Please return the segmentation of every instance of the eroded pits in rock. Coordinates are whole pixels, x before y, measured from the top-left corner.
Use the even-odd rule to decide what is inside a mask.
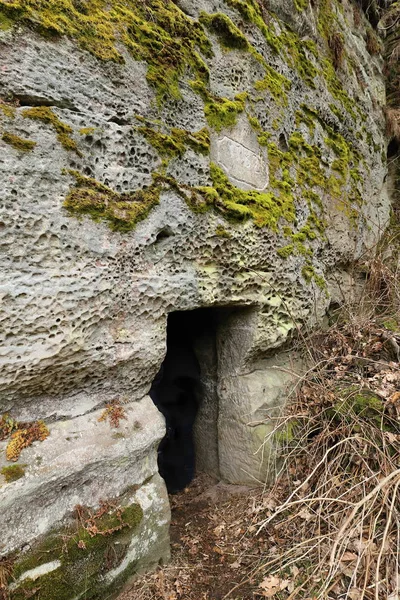
[[[160,474],[164,478],[169,493],[175,493],[185,488],[199,471],[220,479],[218,438],[218,416],[219,412],[218,389],[219,370],[218,349],[223,342],[219,333],[226,330],[227,325],[232,318],[248,313],[250,309],[226,308],[210,308],[171,313],[168,318],[167,331],[167,352],[163,363],[151,387],[150,394],[155,404],[165,418],[167,431],[158,448],[158,463]]]

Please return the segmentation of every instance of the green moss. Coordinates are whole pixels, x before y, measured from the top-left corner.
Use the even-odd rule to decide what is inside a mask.
[[[96,128],[94,127],[87,127],[79,129],[79,134],[83,136],[85,136],[93,134],[96,130]]]
[[[243,191],[232,184],[220,167],[212,163],[210,168],[210,172],[213,184],[213,188],[196,188],[196,191],[202,195],[205,199],[207,208],[213,206],[218,212],[222,213],[225,217],[234,221],[243,221],[251,218],[258,227],[268,227],[274,230],[278,230],[278,222],[282,219],[289,221],[293,221],[295,216],[293,198],[280,198],[269,192]]]
[[[15,118],[16,110],[15,106],[1,102],[0,103],[0,110],[3,114],[5,116],[10,119],[14,119]]]
[[[318,70],[309,56],[311,54],[315,59],[318,55],[317,48],[313,42],[301,40],[294,32],[289,29],[283,29],[280,38],[281,43],[284,49],[288,66],[295,70],[309,87],[315,88],[314,80],[318,74]]]
[[[329,59],[324,59],[322,62],[322,72],[329,91],[335,99],[340,102],[345,110],[350,114],[353,119],[357,119],[356,108],[356,103],[354,99],[352,99],[344,89],[339,79],[338,78],[333,65]]]
[[[288,244],[290,245],[287,245],[278,249],[277,252],[280,257],[285,259],[292,255],[294,251],[294,245],[292,244]]]
[[[227,238],[231,238],[231,236],[230,232],[225,229],[222,225],[218,225],[216,228],[215,233],[218,237]]]
[[[297,436],[299,427],[302,423],[296,419],[291,419],[286,423],[284,427],[275,433],[275,439],[278,443],[283,444],[289,444],[295,440]]]
[[[385,423],[384,413],[385,409],[383,401],[371,391],[367,390],[350,390],[352,389],[338,392],[343,396],[339,401],[335,403],[330,411],[330,415],[337,421],[345,421],[353,424],[355,416],[373,423],[381,429],[389,430],[393,427],[389,421]]]
[[[79,155],[81,155],[76,143],[71,136],[73,132],[72,128],[68,125],[62,122],[53,112],[50,107],[43,106],[41,107],[35,107],[24,110],[22,114],[24,118],[42,121],[44,123],[51,125],[57,134],[57,138],[61,144],[66,150],[75,152]]]
[[[383,326],[387,329],[394,332],[398,332],[399,330],[399,324],[397,320],[393,318],[392,319],[388,319],[383,322]]]
[[[210,144],[210,138],[208,129],[206,128],[194,133],[178,128],[171,128],[169,134],[163,133],[155,128],[155,124],[151,124],[140,118],[139,120],[146,122],[145,126],[136,127],[136,130],[142,134],[154,148],[162,158],[172,158],[182,156],[188,147],[192,148],[195,152],[206,155],[209,154]]]
[[[268,44],[275,54],[280,54],[286,61],[289,66],[298,72],[305,82],[312,87],[314,87],[314,79],[317,74],[317,70],[312,61],[308,56],[309,52],[317,58],[318,53],[315,44],[309,40],[301,40],[298,35],[283,26],[279,35],[277,34],[272,20],[267,23],[264,17],[266,14],[260,3],[255,0],[227,0],[227,4],[237,10],[245,21],[252,23],[260,30]],[[296,0],[301,6],[306,0]]]
[[[363,199],[357,185],[363,180],[359,167],[361,158],[357,149],[340,134],[334,131],[332,127],[324,121],[314,109],[302,105],[301,110],[296,113],[296,123],[304,123],[309,127],[310,133],[314,134],[316,124],[320,125],[326,134],[324,140],[327,147],[331,149],[336,158],[332,161],[331,167],[332,171],[328,177],[326,171],[327,164],[322,162],[319,166],[316,161],[312,159],[310,149],[316,148],[312,146],[306,147],[297,134],[292,140],[292,146],[302,147],[309,156],[309,161],[302,159],[298,175],[298,180],[309,185],[313,179],[322,190],[329,193],[334,198],[340,199],[345,203],[350,219],[351,204],[361,205]]]
[[[294,0],[294,4],[296,8],[299,12],[301,12],[308,8],[309,4],[309,0]]]
[[[16,135],[9,132],[4,132],[1,139],[7,144],[12,146],[17,150],[23,152],[27,152],[32,150],[36,146],[36,142],[22,138]]]
[[[68,172],[76,178],[76,186],[71,189],[65,200],[63,205],[72,216],[88,215],[95,221],[106,221],[112,230],[123,233],[131,231],[139,221],[145,218],[153,207],[158,204],[161,187],[155,183],[148,188],[130,193],[120,194],[93,179],[86,177],[75,171]]]
[[[268,65],[265,65],[266,73],[265,77],[254,84],[255,89],[258,91],[268,90],[277,103],[287,107],[288,102],[287,93],[291,88],[291,82],[287,78],[280,74]]]
[[[7,466],[3,467],[0,471],[1,474],[5,477],[6,483],[10,483],[15,481],[23,477],[25,473],[24,465],[14,464],[16,465]]]
[[[244,111],[245,107],[246,94],[238,94],[233,101],[228,99],[209,96],[206,98],[204,110],[206,119],[208,123],[215,131],[219,132],[223,129],[231,127],[235,125],[237,121],[238,114]]]
[[[40,542],[15,562],[13,574],[16,580],[26,572],[48,562],[57,560],[61,563],[60,567],[35,581],[25,578],[13,592],[13,600],[22,600],[40,589],[40,600],[66,600],[84,595],[88,600],[101,597],[105,586],[105,574],[120,564],[123,560],[136,529],[143,517],[143,512],[139,504],[113,509],[94,521],[98,532],[94,534],[89,533],[89,529],[79,525],[72,525],[50,533]],[[131,564],[128,570],[124,571],[120,579],[121,585],[133,570]]]
[[[199,18],[200,22],[218,37],[222,46],[227,49],[231,49],[248,50],[249,46],[249,43],[244,35],[236,25],[231,20],[228,16],[222,13],[209,14],[202,12]]]
[[[272,50],[277,54],[282,50],[282,44],[277,35],[272,24],[268,26],[263,17],[261,6],[256,0],[226,0],[227,4],[239,12],[245,21],[252,23],[259,28]]]
[[[258,118],[254,117],[255,116],[248,115],[248,120],[252,128],[257,132],[262,132],[262,128]]]
[[[97,0],[92,0],[88,3],[81,3],[71,0],[15,0],[11,3],[7,0],[0,0],[0,7],[8,17],[33,28],[39,33],[46,36],[67,36],[76,40],[80,46],[102,61],[125,62],[119,47],[122,43],[135,59],[146,61],[148,65],[147,80],[156,89],[158,98],[162,100],[165,94],[180,97],[178,81],[188,68],[195,72],[196,76],[206,80],[208,75],[207,67],[197,51],[206,56],[211,56],[211,45],[201,24],[185,15],[172,0],[146,0],[146,2],[128,2]]]
[[[326,291],[326,283],[324,278],[316,273],[314,266],[310,262],[306,262],[301,271],[303,277],[307,283],[314,281],[319,288]]]
[[[14,21],[1,11],[0,12],[0,31],[6,31],[12,28],[14,24]]]

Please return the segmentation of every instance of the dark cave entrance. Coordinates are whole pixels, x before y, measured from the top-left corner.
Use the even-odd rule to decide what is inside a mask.
[[[218,423],[220,407],[218,390],[220,375],[219,369],[220,357],[227,339],[231,322],[244,313],[248,314],[249,308],[226,307],[228,308],[206,308],[170,313],[167,322],[167,350],[165,358],[149,392],[154,403],[166,419],[166,434],[158,448],[158,465],[161,476],[165,479],[169,493],[174,493],[185,488],[198,472],[204,472],[220,480],[218,432]]]

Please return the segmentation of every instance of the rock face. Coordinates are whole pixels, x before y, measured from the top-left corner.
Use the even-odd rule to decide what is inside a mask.
[[[0,0],[0,168],[2,179],[0,211],[1,297],[0,485],[1,513],[0,555],[13,561],[12,596],[18,599],[40,587],[42,600],[50,599],[56,581],[62,582],[57,599],[99,598],[120,587],[129,576],[168,557],[169,508],[165,488],[157,472],[156,448],[165,431],[163,420],[147,394],[165,355],[167,314],[202,309],[203,330],[193,338],[203,375],[204,399],[196,429],[198,465],[230,482],[264,481],[269,471],[263,442],[275,407],[284,401],[289,369],[301,370],[301,360],[280,349],[296,331],[319,324],[340,281],[348,279],[347,265],[374,244],[387,224],[389,205],[385,189],[384,87],[381,59],[367,51],[367,22],[357,20],[350,1],[324,0],[314,9],[302,0],[270,1],[268,12],[261,0],[160,0],[113,2],[74,0],[34,2]],[[90,585],[69,578],[85,561],[90,567]],[[65,535],[72,541],[62,552],[54,541]],[[93,542],[108,539],[96,555]],[[51,550],[43,560],[43,543]]]

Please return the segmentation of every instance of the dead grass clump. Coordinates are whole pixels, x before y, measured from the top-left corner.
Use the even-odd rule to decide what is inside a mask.
[[[368,29],[366,35],[366,46],[368,51],[370,55],[375,55],[380,53],[382,48],[381,44],[378,37],[372,29]]]
[[[389,138],[395,138],[400,143],[400,109],[396,108],[387,107],[386,112],[386,131]]]
[[[278,422],[273,436],[284,459],[277,482],[269,494],[271,501],[269,508],[258,524],[258,530],[279,543],[269,551],[265,560],[256,570],[264,572],[268,595],[281,599],[286,598],[393,600],[398,597],[400,578],[400,373],[397,356],[400,335],[373,322],[365,322],[361,328],[354,323],[333,327],[327,334],[316,336],[309,346],[317,365],[299,387],[295,401]]]
[[[0,558],[0,600],[9,600],[8,585],[12,578],[13,570],[14,570],[13,566],[13,562],[7,558],[3,557],[4,558]]]
[[[328,37],[328,45],[330,50],[332,54],[332,60],[335,70],[338,70],[341,66],[343,62],[344,54],[344,39],[342,34],[338,32],[332,32]]]

